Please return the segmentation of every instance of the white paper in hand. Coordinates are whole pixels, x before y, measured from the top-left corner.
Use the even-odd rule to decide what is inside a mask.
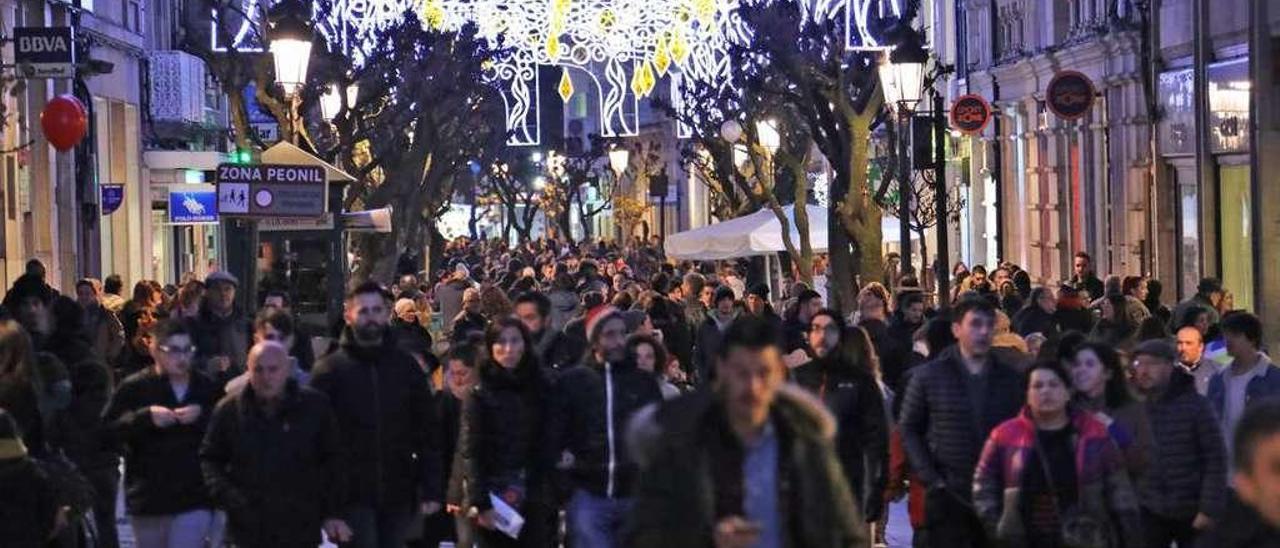
[[[495,517],[494,524],[495,528],[514,539],[518,538],[525,521],[523,517],[500,497],[490,492],[490,500]]]

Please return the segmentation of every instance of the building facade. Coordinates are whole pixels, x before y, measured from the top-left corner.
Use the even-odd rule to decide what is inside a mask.
[[[1267,0],[1068,0],[1048,2],[1029,0],[936,0],[927,4],[925,23],[933,39],[933,49],[943,63],[956,67],[943,86],[948,101],[970,92],[989,100],[997,115],[980,136],[952,135],[948,181],[969,203],[958,231],[950,235],[954,261],[989,265],[1005,259],[1024,266],[1039,282],[1052,283],[1069,278],[1073,253],[1090,252],[1099,274],[1148,275],[1164,281],[1166,301],[1190,296],[1201,276],[1221,277],[1237,308],[1255,310],[1263,290],[1257,277],[1265,251],[1256,241],[1259,227],[1271,219],[1260,203],[1253,142],[1261,132],[1249,119],[1257,98],[1280,99],[1273,87],[1252,86],[1254,66],[1274,58],[1274,36],[1280,36],[1280,8],[1266,9]],[[1046,87],[1055,75],[1068,70],[1086,74],[1096,91],[1092,109],[1081,119],[1067,120],[1054,114],[1046,101]],[[1251,31],[1269,44],[1265,51],[1250,47]]]

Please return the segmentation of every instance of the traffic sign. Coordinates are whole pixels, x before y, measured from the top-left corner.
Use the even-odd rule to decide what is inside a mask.
[[[952,127],[966,135],[976,135],[981,133],[989,122],[992,116],[992,112],[989,104],[984,97],[974,94],[968,94],[957,98],[951,106],[950,119]]]
[[[1058,116],[1066,120],[1075,120],[1082,117],[1090,110],[1095,98],[1095,90],[1091,81],[1086,75],[1077,71],[1068,70],[1059,72],[1052,78],[1046,90],[1046,102],[1049,109]]]
[[[327,182],[325,168],[318,166],[263,164],[220,164],[216,174],[218,210],[222,215],[258,218],[303,217],[321,217],[326,211]]]
[[[20,76],[27,78],[73,78],[75,74],[75,65],[76,61],[74,31],[73,27],[14,27],[14,60]]]

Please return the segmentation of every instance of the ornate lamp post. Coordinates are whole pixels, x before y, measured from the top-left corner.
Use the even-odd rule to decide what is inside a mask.
[[[901,43],[893,49],[879,67],[878,71],[886,101],[896,109],[900,123],[899,140],[899,185],[899,213],[902,274],[912,271],[910,231],[909,221],[911,212],[910,194],[911,166],[908,159],[908,143],[912,110],[921,99],[925,65],[929,54],[924,50],[917,33],[911,31],[906,33]]]

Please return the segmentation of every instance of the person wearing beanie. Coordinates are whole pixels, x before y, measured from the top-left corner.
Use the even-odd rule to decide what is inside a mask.
[[[621,536],[631,501],[632,485],[637,469],[626,446],[624,434],[632,414],[646,405],[662,401],[661,391],[656,379],[626,360],[626,322],[620,311],[613,306],[600,306],[589,311],[585,320],[585,331],[589,347],[580,367],[564,370],[554,387],[550,402],[548,440],[550,446],[545,454],[558,456],[568,450],[574,457],[568,475],[573,494],[566,509],[568,536],[573,545],[606,548],[623,546]]]
[[[1144,398],[1142,406],[1150,422],[1153,440],[1146,473],[1136,481],[1147,547],[1166,546],[1175,541],[1180,546],[1192,546],[1200,534],[1211,527],[1225,508],[1227,485],[1226,448],[1221,428],[1209,400],[1196,391],[1193,377],[1177,366],[1177,354],[1173,345],[1163,340],[1149,340],[1138,344],[1133,351],[1133,383]]]
[[[726,286],[721,286],[716,288],[711,302],[712,306],[707,312],[697,331],[695,342],[697,355],[696,369],[699,382],[710,382],[714,375],[714,362],[723,334],[740,313],[732,289]]]
[[[205,279],[206,290],[195,318],[187,320],[187,328],[191,335],[197,352],[193,359],[193,366],[222,384],[244,372],[244,367],[248,349],[252,344],[252,319],[246,316],[242,308],[235,303],[240,283],[234,276],[224,271],[216,271],[209,274]]]
[[[53,482],[34,460],[29,457],[16,421],[8,412],[0,407],[0,493],[5,493],[0,498],[0,541],[4,546],[16,548],[37,548],[46,546],[46,542],[54,535],[60,511],[55,498]]]

